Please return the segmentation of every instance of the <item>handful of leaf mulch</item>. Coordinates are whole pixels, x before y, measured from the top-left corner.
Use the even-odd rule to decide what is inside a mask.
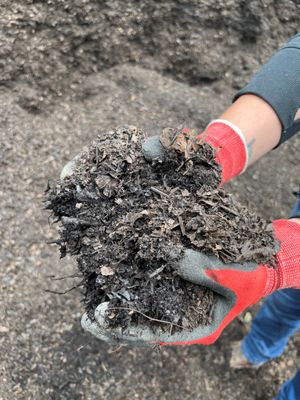
[[[195,132],[176,135],[176,130],[169,128],[163,131],[160,140],[165,149],[165,158],[149,163],[143,158],[142,142],[145,138],[144,132],[134,127],[121,127],[100,136],[77,159],[74,173],[47,190],[47,206],[59,223],[59,243],[62,258],[67,252],[75,257],[82,279],[81,284],[84,291],[83,301],[89,316],[93,321],[95,308],[102,302],[109,302],[108,325],[126,327],[132,324],[171,324],[180,329],[190,329],[201,324],[208,324],[211,319],[215,293],[208,289],[188,282],[177,275],[174,267],[186,248],[213,254],[226,263],[233,262],[243,263],[250,261],[273,265],[276,246],[271,225],[240,204],[229,194],[219,187],[221,170],[214,158],[214,150],[203,140],[197,139]]]

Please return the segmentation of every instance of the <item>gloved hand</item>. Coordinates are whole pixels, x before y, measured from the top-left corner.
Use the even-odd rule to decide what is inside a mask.
[[[215,161],[220,165],[222,173],[222,178],[221,185],[227,182],[234,177],[239,175],[246,169],[248,162],[248,149],[242,132],[235,126],[229,122],[224,120],[213,120],[208,126],[204,132],[198,136],[198,138],[202,137],[204,141],[212,146],[216,151]],[[146,160],[151,161],[163,159],[164,155],[164,148],[161,142],[160,136],[154,136],[147,139],[143,144],[143,153]],[[185,128],[180,132],[184,134],[190,130]]]
[[[278,289],[289,288],[300,288],[300,225],[294,222],[286,220],[278,220],[273,222],[274,232],[280,244],[280,248],[277,254],[278,267],[276,268],[250,263],[244,265],[234,264],[225,264],[216,257],[210,256],[191,250],[186,250],[183,258],[174,268],[186,280],[209,288],[215,292],[217,298],[213,311],[211,324],[204,326],[200,326],[189,332],[184,331],[173,334],[160,329],[153,331],[146,327],[141,326],[128,328],[124,333],[121,329],[112,329],[107,327],[105,320],[105,314],[108,303],[99,304],[95,312],[95,319],[93,323],[85,313],[82,319],[82,327],[97,337],[110,343],[125,343],[135,345],[152,345],[156,344],[169,345],[211,344],[218,338],[226,326],[239,314],[248,307],[256,303],[263,297]]]

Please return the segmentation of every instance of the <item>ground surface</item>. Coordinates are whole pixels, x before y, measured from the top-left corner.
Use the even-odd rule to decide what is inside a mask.
[[[200,347],[164,349],[158,353],[148,349],[114,349],[84,333],[79,324],[82,309],[77,292],[59,296],[44,292],[45,288],[66,289],[66,281],[51,282],[49,275],[61,276],[73,272],[71,260],[58,261],[57,249],[45,243],[55,237],[55,230],[48,226],[47,215],[41,208],[46,179],[55,179],[63,165],[99,132],[125,123],[138,125],[154,134],[166,126],[183,125],[191,127],[202,127],[228,104],[236,88],[241,87],[260,64],[298,28],[300,19],[297,1],[216,1],[136,2],[77,0],[29,1],[21,0],[14,2],[2,0],[0,4],[1,31],[0,62],[1,68],[0,121],[1,142],[0,153],[0,263],[0,311],[1,380],[0,399],[176,399],[245,400],[270,399],[282,382],[293,374],[299,363],[299,335],[292,339],[285,355],[257,372],[233,372],[228,368],[229,344],[241,336],[247,327],[242,319],[235,321],[216,344],[208,348]],[[287,216],[294,200],[290,192],[299,185],[300,142],[300,136],[266,157],[231,185],[232,191],[268,219]]]

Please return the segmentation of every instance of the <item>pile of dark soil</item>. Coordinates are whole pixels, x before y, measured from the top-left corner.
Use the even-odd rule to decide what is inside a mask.
[[[67,252],[76,257],[79,270],[83,276],[84,302],[89,315],[93,320],[95,308],[104,301],[110,302],[107,320],[111,326],[144,323],[170,323],[179,328],[189,329],[197,325],[209,323],[214,303],[214,293],[208,289],[189,283],[177,275],[174,266],[183,254],[185,247],[214,254],[227,263],[252,261],[274,265],[275,243],[272,230],[267,222],[245,208],[222,189],[218,189],[221,171],[214,159],[214,151],[209,145],[196,138],[195,132],[176,135],[176,129],[164,129],[160,139],[165,149],[165,158],[148,163],[142,156],[141,145],[144,136],[143,132],[133,127],[122,127],[97,138],[85,152],[77,159],[75,172],[47,191],[48,207],[61,224],[59,245],[63,257]]]
[[[199,2],[198,0],[155,1],[149,0],[129,2],[117,0],[102,1],[88,0],[53,0],[49,1],[31,0],[3,0],[0,5],[0,16],[1,70],[0,83],[12,88],[18,81],[22,86],[17,103],[30,113],[37,114],[48,111],[49,103],[68,92],[82,99],[95,95],[95,88],[79,89],[88,75],[126,63],[133,64],[171,76],[175,79],[194,85],[207,85],[222,81],[235,88],[243,86],[251,73],[287,39],[298,31],[300,6],[298,0],[270,0],[267,5],[256,0],[240,0],[236,2],[225,0]]]

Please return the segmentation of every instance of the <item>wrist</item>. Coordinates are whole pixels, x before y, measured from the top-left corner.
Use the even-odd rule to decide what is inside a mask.
[[[235,125],[225,120],[213,120],[207,127],[205,131],[202,135],[205,137],[205,141],[213,147],[216,151],[215,160],[220,165],[222,172],[222,178],[221,185],[227,182],[234,177],[239,175],[246,170],[248,162],[248,156],[247,145],[242,131]]]

